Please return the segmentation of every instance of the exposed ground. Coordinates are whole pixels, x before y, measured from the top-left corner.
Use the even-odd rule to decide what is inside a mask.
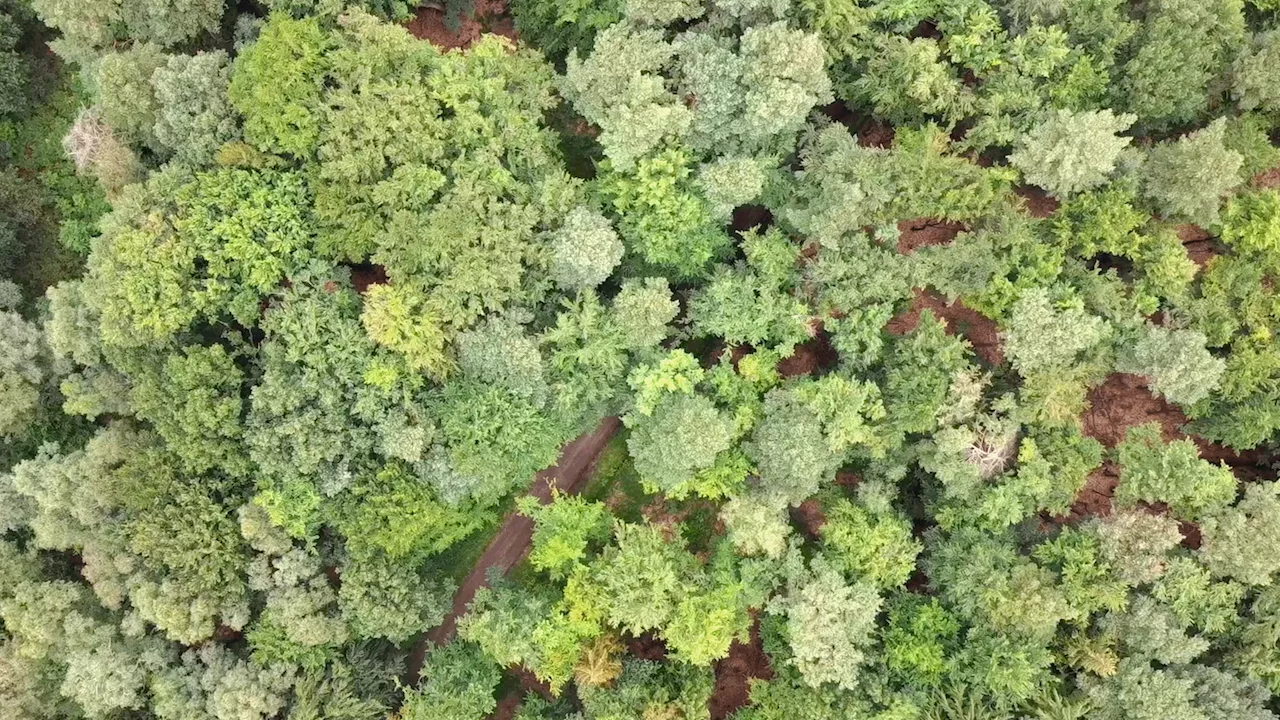
[[[452,49],[467,48],[487,32],[518,40],[513,23],[507,12],[507,0],[474,0],[474,12],[469,16],[464,16],[459,19],[456,29],[450,29],[442,3],[434,3],[421,7],[405,26],[417,38],[428,41],[442,49]]]
[[[1002,365],[1004,358],[998,329],[994,321],[967,306],[960,300],[950,304],[945,298],[933,291],[916,289],[909,309],[894,318],[886,325],[885,330],[894,335],[905,335],[918,327],[922,311],[930,309],[939,319],[944,320],[950,333],[961,336],[968,340],[979,358],[993,366]]]
[[[731,645],[728,657],[718,662],[715,667],[715,688],[710,701],[711,720],[722,720],[748,704],[751,679],[772,679],[774,675],[768,655],[764,652],[759,631],[759,621],[754,620],[748,643],[735,642]]]
[[[409,681],[416,682],[429,646],[446,644],[455,636],[458,618],[465,614],[478,588],[488,585],[488,572],[494,569],[505,575],[522,561],[529,551],[533,529],[533,519],[513,512],[507,518],[455,595],[451,611],[442,623],[419,639],[411,654],[407,670]],[[567,494],[575,494],[581,490],[597,457],[620,427],[620,420],[614,417],[604,419],[595,430],[574,440],[565,446],[556,465],[538,473],[528,494],[546,502],[550,500],[552,486]]]

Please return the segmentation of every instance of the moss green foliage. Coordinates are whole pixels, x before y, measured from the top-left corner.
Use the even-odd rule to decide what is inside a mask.
[[[1151,150],[1144,166],[1144,190],[1162,215],[1207,225],[1217,222],[1221,199],[1241,182],[1239,172],[1244,157],[1224,145],[1225,121],[1219,120],[1176,141],[1159,145]]]
[[[1148,503],[1165,502],[1176,515],[1191,519],[1229,505],[1236,494],[1236,480],[1230,469],[1202,460],[1194,443],[1189,440],[1176,440],[1167,444],[1162,441],[1160,427],[1153,423],[1131,429],[1117,454],[1121,469],[1121,483],[1116,492],[1117,501],[1128,506],[1140,500]]]
[[[519,720],[1045,720],[1274,720],[1280,688],[1280,496],[1271,459],[1280,425],[1280,218],[1276,4],[1271,0],[876,0],[582,0],[444,1],[0,0],[0,717],[183,720],[482,720],[533,676],[550,691],[525,698]],[[569,445],[614,415],[623,430]],[[595,442],[610,447],[592,484]],[[457,587],[492,564],[481,588]]]
[[[1120,153],[1131,141],[1117,136],[1133,122],[1134,116],[1115,116],[1109,111],[1073,114],[1068,111],[1059,111],[1026,135],[1010,158],[1010,163],[1022,170],[1028,182],[1042,187],[1052,195],[1061,198],[1103,184],[1114,169]]]

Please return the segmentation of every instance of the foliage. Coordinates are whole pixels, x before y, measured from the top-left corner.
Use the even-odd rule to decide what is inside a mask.
[[[480,652],[477,646],[467,643],[454,643],[431,651],[424,665],[421,681],[417,687],[405,689],[405,700],[399,715],[406,720],[424,720],[429,717],[444,720],[481,720],[498,705],[493,695],[501,679],[499,667]]]
[[[1116,137],[1137,119],[1132,115],[1116,116],[1109,111],[1077,113],[1060,110],[1035,128],[1024,138],[1009,159],[1011,164],[1022,170],[1028,182],[1042,187],[1055,197],[1061,198],[1102,185],[1114,169],[1121,151],[1128,146],[1131,139]]]
[[[846,689],[856,688],[860,667],[866,660],[865,649],[870,643],[881,600],[875,588],[866,582],[847,583],[836,569],[819,560],[815,560],[812,567],[789,581],[787,594],[770,605],[770,611],[786,616],[786,634],[793,656],[790,661],[799,671],[807,684],[815,688],[829,682]]]
[[[1240,183],[1239,171],[1243,160],[1242,155],[1224,146],[1225,121],[1220,120],[1173,142],[1160,144],[1150,150],[1143,168],[1144,191],[1164,216],[1180,218],[1203,225],[1209,225],[1217,221],[1221,198]]]
[[[216,0],[0,0],[0,577],[0,716],[259,720],[483,718],[496,711],[506,668],[524,668],[556,697],[525,703],[522,720],[923,720],[959,718],[1269,720],[1280,685],[1280,496],[1266,460],[1280,425],[1280,234],[1273,0],[846,2],[839,0],[515,0],[509,8],[521,40],[504,39],[498,4],[467,2],[266,0],[259,15]],[[422,634],[447,622],[456,581],[495,552],[520,554],[520,530],[530,531],[528,562],[479,588],[452,644],[430,648]],[[601,469],[589,455],[601,435],[561,448],[613,415],[624,425]],[[746,677],[751,703],[734,710],[734,683]],[[427,649],[421,674],[407,650]]]
[[[1200,459],[1198,449],[1192,441],[1184,439],[1165,444],[1162,440],[1159,424],[1149,423],[1129,430],[1125,441],[1118,449],[1118,458],[1121,468],[1120,484],[1115,491],[1118,504],[1129,506],[1140,500],[1149,503],[1162,502],[1167,504],[1175,515],[1192,520],[1230,505],[1236,494],[1236,480],[1230,469]]]
[[[152,77],[158,109],[154,133],[157,142],[173,152],[177,160],[196,168],[211,164],[219,149],[227,143],[238,139],[239,132],[227,92],[231,76],[227,55],[222,50],[190,56],[176,55],[169,57],[165,66],[156,70]]]

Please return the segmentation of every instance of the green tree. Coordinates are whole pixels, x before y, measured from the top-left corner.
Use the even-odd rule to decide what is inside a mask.
[[[1208,110],[1211,85],[1226,68],[1233,55],[1245,42],[1245,26],[1241,3],[1234,0],[1217,0],[1205,4],[1183,0],[1161,0],[1145,6],[1142,26],[1135,38],[1135,51],[1122,68],[1122,76],[1114,90],[1122,108],[1138,116],[1140,125],[1157,131],[1196,121]]]
[[[1210,225],[1218,221],[1221,199],[1242,182],[1239,173],[1243,160],[1241,154],[1224,146],[1225,120],[1218,120],[1173,142],[1160,143],[1149,151],[1143,171],[1144,192],[1154,203],[1158,211],[1167,217],[1181,218],[1203,225]]]
[[[152,77],[158,109],[154,132],[157,142],[172,152],[177,161],[198,168],[212,164],[219,149],[224,145],[239,138],[239,129],[228,95],[231,73],[227,54],[221,50],[193,55],[172,55],[164,66],[157,69]]]
[[[603,591],[607,609],[606,614],[611,623],[636,635],[665,626],[673,617],[681,601],[686,595],[699,568],[695,557],[688,552],[679,538],[668,540],[658,526],[620,523],[615,526],[615,544],[606,548],[596,567],[595,576]]]
[[[971,92],[963,85],[954,68],[942,60],[940,47],[937,41],[930,38],[912,38],[885,34],[875,38],[873,49],[867,61],[865,73],[852,84],[858,98],[866,100],[877,115],[896,125],[903,125],[938,119],[950,123],[957,122],[970,114],[974,102]]]
[[[159,144],[154,133],[159,107],[152,81],[153,75],[167,64],[168,58],[159,46],[148,43],[135,45],[123,51],[108,53],[97,64],[96,99],[104,120],[127,141],[158,149]]]
[[[606,217],[591,209],[577,207],[566,217],[564,225],[553,237],[552,244],[553,255],[552,272],[560,286],[570,290],[596,287],[607,279],[622,258],[624,246]]]
[[[1280,64],[1280,34],[1272,30],[1255,35],[1249,48],[1235,59],[1231,70],[1232,94],[1240,109],[1247,112],[1254,110],[1270,114],[1280,113],[1280,94],[1276,89]]]
[[[1008,161],[1022,171],[1028,182],[1040,186],[1056,197],[1061,198],[1102,185],[1114,169],[1120,152],[1131,143],[1131,138],[1119,137],[1137,118],[1132,115],[1115,115],[1109,110],[1073,113],[1067,110],[1058,110],[1024,136]]]
[[[46,348],[39,328],[23,319],[18,313],[7,310],[0,310],[0,398],[4,398],[0,414],[0,437],[9,437],[22,433],[40,404],[43,387],[48,378],[49,372]]]
[[[518,500],[520,511],[534,520],[533,548],[530,553],[530,561],[535,569],[550,572],[554,575],[565,575],[571,566],[586,560],[589,546],[593,541],[607,537],[609,511],[603,504],[586,501],[576,496],[565,495],[553,490],[552,502],[544,505],[531,495]]]
[[[338,599],[343,619],[357,637],[385,638],[394,642],[402,642],[439,624],[449,612],[454,588],[451,581],[437,582],[427,579],[420,569],[381,553],[371,553],[351,556],[342,570]]]
[[[912,536],[911,525],[907,519],[891,509],[876,513],[861,505],[843,499],[826,511],[827,521],[820,530],[828,560],[851,576],[871,583],[878,587],[889,589],[904,585],[915,568],[915,559],[923,547]]]
[[[819,559],[812,561],[811,567],[789,581],[787,593],[769,604],[769,612],[786,616],[786,637],[793,655],[788,661],[799,670],[806,684],[816,688],[829,682],[845,689],[854,689],[858,684],[861,665],[867,660],[866,651],[871,643],[877,615],[881,607],[881,600],[874,586],[865,582],[848,583],[837,570]]]
[[[1219,387],[1226,365],[1225,361],[1211,354],[1205,346],[1207,339],[1199,331],[1188,329],[1170,329],[1153,325],[1146,325],[1142,334],[1129,352],[1120,354],[1117,364],[1118,371],[1143,375],[1149,378],[1153,391],[1170,401],[1182,405],[1191,406],[1210,395]]]
[[[645,481],[666,492],[675,491],[692,482],[698,472],[713,467],[719,454],[729,449],[737,433],[733,418],[715,406],[711,400],[701,395],[675,394],[661,400],[649,415],[636,418],[631,423],[631,431],[627,443],[637,471]]]
[[[716,223],[692,176],[692,158],[687,150],[672,148],[640,160],[633,170],[625,171],[609,162],[602,164],[599,187],[608,207],[617,217],[617,227],[629,252],[654,265],[673,270],[677,277],[696,277],[704,273],[707,266],[728,248],[731,238]]]
[[[501,680],[501,669],[472,643],[456,642],[431,651],[425,663],[418,686],[405,689],[405,699],[399,715],[406,720],[425,720],[429,718],[444,720],[482,720],[498,706],[494,693]]]
[[[231,103],[244,116],[245,139],[265,152],[286,153],[301,157],[310,157],[319,139],[320,109],[324,86],[325,57],[331,45],[317,18],[296,20],[277,12],[265,24],[256,40],[237,56],[228,92]]]
[[[1208,515],[1201,523],[1203,542],[1199,554],[1202,561],[1216,577],[1227,577],[1249,585],[1268,585],[1280,566],[1270,549],[1280,542],[1280,487],[1275,483],[1252,483],[1245,489],[1243,498],[1233,508],[1220,508]]]
[[[1161,428],[1155,422],[1129,429],[1125,442],[1118,447],[1117,454],[1121,468],[1120,483],[1115,492],[1116,503],[1129,508],[1140,500],[1147,503],[1164,502],[1177,517],[1194,519],[1229,506],[1236,495],[1236,478],[1229,468],[1200,459],[1198,447],[1187,438],[1165,444],[1161,437]]]

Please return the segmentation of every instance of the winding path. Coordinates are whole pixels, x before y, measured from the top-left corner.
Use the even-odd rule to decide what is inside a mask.
[[[507,518],[455,595],[451,611],[442,623],[419,638],[410,656],[407,671],[408,684],[416,685],[428,647],[446,644],[455,636],[458,619],[465,614],[478,589],[488,585],[488,573],[493,568],[505,574],[521,562],[530,550],[534,522],[529,518],[513,511]],[[589,478],[593,464],[620,427],[620,420],[615,416],[603,420],[595,430],[572,441],[564,447],[556,464],[538,473],[528,493],[545,502],[550,500],[552,486],[567,494],[575,494],[581,491]]]

